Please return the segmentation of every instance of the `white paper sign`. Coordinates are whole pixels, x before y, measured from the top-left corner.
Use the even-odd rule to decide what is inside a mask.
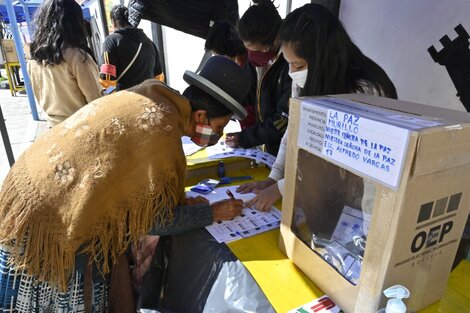
[[[298,145],[309,152],[326,157],[377,180],[390,187],[397,189],[401,173],[404,155],[407,147],[409,136],[409,130],[370,119],[354,114],[327,108],[308,102],[302,102],[301,109],[301,116],[299,130]]]
[[[365,106],[363,104],[343,99],[329,98],[322,98],[309,101],[319,103],[333,109],[341,107],[346,111],[351,111],[356,112],[362,116],[374,117],[379,120],[385,119],[391,122],[390,124],[412,130],[415,130],[432,127],[441,126],[445,124],[443,120],[438,118],[420,115],[416,115],[403,112],[395,111],[373,106]]]

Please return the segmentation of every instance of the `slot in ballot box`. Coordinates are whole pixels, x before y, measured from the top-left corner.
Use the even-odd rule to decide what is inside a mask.
[[[466,113],[373,96],[353,94],[327,97],[292,99],[290,104],[289,131],[280,243],[281,250],[310,278],[346,312],[374,313],[387,303],[381,291],[393,285],[400,284],[410,289],[411,297],[405,301],[410,311],[417,311],[440,299],[443,295],[448,277],[469,212],[470,204],[470,116]]]

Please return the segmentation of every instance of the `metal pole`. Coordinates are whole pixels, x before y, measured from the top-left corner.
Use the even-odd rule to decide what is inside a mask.
[[[23,76],[24,82],[25,87],[27,94],[32,115],[35,121],[39,121],[39,119],[35,101],[33,92],[29,76],[27,72],[27,67],[26,62],[24,56],[24,52],[22,43],[18,27],[17,21],[12,2],[12,0],[6,0],[5,2],[8,16],[10,21],[10,25],[13,36],[14,41]]]
[[[104,29],[104,37],[107,37],[109,34],[107,19],[108,18],[106,12],[104,2],[103,0],[98,0],[100,14],[101,16],[101,22]]]
[[[195,72],[198,73],[200,72],[209,58],[213,56],[212,51],[208,50],[206,50],[202,58],[198,67]]]
[[[165,51],[166,50],[164,44],[163,31],[162,26],[153,22],[151,22],[151,27],[153,40],[156,44],[159,53],[162,70],[164,74],[166,82],[169,82],[169,74],[167,71],[167,63]]]
[[[3,141],[6,153],[10,166],[12,166],[13,165],[15,161],[13,153],[8,134],[7,129],[5,123],[4,117],[0,106],[0,131]]]
[[[286,16],[291,12],[292,8],[292,0],[287,0],[286,7]]]
[[[29,11],[29,10],[26,4],[23,0],[18,0],[18,1],[22,6],[23,11],[25,15],[25,19],[26,21],[29,34],[30,38],[32,38],[34,32],[34,28],[31,22]]]

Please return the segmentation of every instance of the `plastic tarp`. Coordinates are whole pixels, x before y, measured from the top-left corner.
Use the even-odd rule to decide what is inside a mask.
[[[250,313],[261,312],[270,313],[275,311],[254,279],[239,260],[234,262],[225,262],[216,280],[213,285],[210,293],[207,298],[205,307],[203,313],[218,313],[222,312],[239,313]]]
[[[225,244],[219,244],[206,230],[202,228],[179,235],[165,237],[161,237],[150,269],[145,276],[141,290],[141,296],[139,300],[140,308],[162,312],[182,313],[215,312],[274,312],[263,292],[246,268],[237,259]]]

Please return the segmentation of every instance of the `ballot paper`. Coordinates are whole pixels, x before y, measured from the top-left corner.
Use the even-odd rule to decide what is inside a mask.
[[[250,208],[244,208],[241,215],[236,217],[232,220],[215,222],[211,225],[205,227],[211,235],[220,243],[226,243],[243,238],[247,238],[267,231],[279,227],[281,218],[281,212],[273,206],[270,211],[263,212]],[[228,198],[226,191],[230,190],[233,194],[235,198],[247,202],[257,196],[253,193],[243,194],[238,193],[235,191],[238,186],[230,186],[217,188],[209,194],[205,194],[204,197],[208,199],[210,203],[213,203]],[[185,196],[192,197],[200,196],[200,194],[192,192],[187,192]]]
[[[212,158],[214,156],[221,155],[221,154],[233,151],[234,149],[226,145],[224,139],[220,139],[216,144],[212,146],[206,147],[206,150],[208,158]]]
[[[228,149],[224,152],[213,154],[208,155],[208,159],[219,159],[233,157],[238,157],[249,158],[255,160],[256,162],[265,164],[270,167],[274,164],[276,157],[266,152],[262,151],[258,149],[246,149],[238,148],[236,149]]]
[[[220,139],[215,145],[206,147],[205,148],[197,145],[189,138],[191,137],[184,136],[182,137],[181,137],[183,148],[185,156],[189,156],[203,149],[206,151],[208,158],[212,158],[213,156],[220,155],[227,152],[233,151],[234,149],[225,145],[225,141],[224,139]]]
[[[189,156],[193,154],[202,149],[204,148],[202,147],[197,145],[187,136],[183,136],[181,137],[183,148],[183,149],[185,156]]]

